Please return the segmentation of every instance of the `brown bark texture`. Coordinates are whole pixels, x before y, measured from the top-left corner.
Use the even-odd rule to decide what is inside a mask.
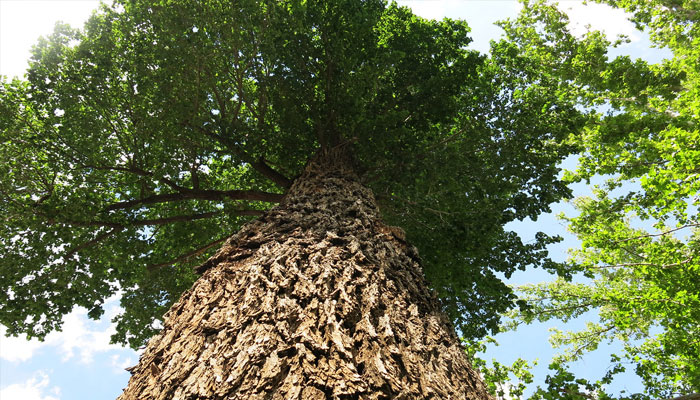
[[[232,236],[214,256],[199,268],[204,274],[165,315],[163,332],[151,339],[137,366],[130,369],[132,376],[120,400],[183,399],[283,399],[288,400],[343,399],[491,399],[476,371],[471,367],[450,323],[440,309],[438,300],[426,287],[415,248],[406,243],[400,229],[384,225],[371,191],[361,185],[341,152],[326,151],[314,159],[292,186],[282,203]]]

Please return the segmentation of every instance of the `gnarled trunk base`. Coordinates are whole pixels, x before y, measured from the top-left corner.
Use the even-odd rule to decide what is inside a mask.
[[[414,248],[404,242],[401,231],[382,224],[372,193],[357,182],[341,162],[331,166],[327,160],[311,164],[290,190],[283,204],[241,229],[205,266],[206,272],[166,315],[163,331],[150,342],[120,400],[173,399],[490,399],[477,374],[471,367],[451,327],[439,308],[437,300],[427,289]]]

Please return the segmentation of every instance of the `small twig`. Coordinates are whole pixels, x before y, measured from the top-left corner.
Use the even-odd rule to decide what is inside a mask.
[[[615,244],[620,243],[651,237],[657,237],[662,236],[684,229],[691,227],[696,227],[700,226],[700,223],[692,223],[688,224],[656,234],[650,234],[642,235],[635,237],[624,239],[614,242]]]

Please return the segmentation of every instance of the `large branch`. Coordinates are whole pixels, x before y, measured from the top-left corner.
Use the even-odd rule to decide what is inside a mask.
[[[123,230],[123,227],[116,227],[112,229],[97,236],[91,240],[83,243],[71,249],[65,254],[64,259],[68,259],[70,258],[79,251],[93,246],[105,239],[122,230]]]
[[[182,215],[146,220],[138,220],[130,223],[129,226],[139,226],[158,225],[162,225],[174,222],[184,222],[208,218],[223,213],[223,211],[212,212],[190,215]],[[252,209],[240,209],[232,212],[231,214],[241,216],[259,216],[264,214],[264,211]]]
[[[215,212],[210,212],[198,214],[190,215],[182,215],[146,220],[139,220],[131,222],[129,225],[134,226],[143,226],[158,225],[162,225],[174,222],[181,222],[197,220],[202,219],[209,218],[216,215],[221,213],[221,211],[217,211]]]
[[[160,268],[169,266],[179,262],[188,260],[189,259],[200,255],[211,248],[223,242],[229,238],[234,235],[230,235],[209,243],[190,252],[184,254],[168,262],[148,265],[146,269],[152,270]]]
[[[700,393],[691,393],[693,394],[684,395],[676,397],[667,400],[700,400]]]
[[[283,195],[279,194],[249,190],[231,190],[227,191],[209,190],[189,190],[178,193],[161,194],[133,200],[115,203],[106,207],[103,211],[110,211],[130,208],[142,205],[163,203],[196,199],[201,200],[221,201],[224,200],[245,200],[278,203],[282,200]]]
[[[86,168],[97,170],[117,171],[131,173],[140,176],[146,177],[150,177],[161,181],[173,189],[179,191],[183,191],[190,190],[192,189],[185,188],[178,185],[170,179],[163,177],[157,177],[152,173],[136,167],[112,166],[102,166],[96,165],[82,164],[81,167]]]
[[[208,218],[222,213],[224,211],[217,211],[190,215],[183,215],[146,220],[139,220],[130,222],[126,224],[122,224],[103,221],[63,221],[59,222],[54,220],[48,222],[53,223],[63,223],[75,226],[80,226],[84,227],[91,226],[99,226],[113,228],[106,232],[100,234],[91,240],[78,245],[72,248],[65,254],[64,258],[67,259],[71,257],[79,251],[91,247],[113,235],[131,226],[142,226],[163,225],[175,222],[184,222]],[[265,211],[252,209],[242,209],[233,211],[233,215],[248,216],[261,216]],[[208,249],[208,247],[199,250],[204,251]],[[217,241],[214,244],[221,242]]]
[[[262,175],[271,180],[271,181],[284,188],[288,188],[292,186],[292,181],[269,166],[269,165],[261,158],[256,161],[249,163],[253,168]]]
[[[291,180],[268,165],[263,158],[256,159],[251,156],[240,148],[235,142],[228,138],[222,136],[202,127],[197,127],[198,130],[221,144],[236,155],[243,161],[247,163],[259,173],[281,187],[286,188],[291,187],[292,181]]]
[[[178,215],[169,217],[141,220],[135,220],[124,223],[119,223],[107,221],[101,221],[97,220],[89,221],[65,220],[58,220],[54,218],[47,219],[47,223],[52,224],[63,224],[80,227],[103,227],[112,228],[118,230],[122,230],[130,227],[149,226],[164,225],[175,222],[187,222],[202,219],[210,218],[216,215],[223,214],[224,210],[220,211],[210,212],[205,213],[186,215]],[[254,209],[239,209],[227,212],[227,214],[241,216],[260,216],[266,211]]]

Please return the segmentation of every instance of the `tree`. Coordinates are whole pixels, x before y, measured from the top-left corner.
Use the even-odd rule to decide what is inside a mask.
[[[558,176],[557,164],[576,148],[563,140],[583,126],[587,117],[576,108],[570,86],[535,58],[504,42],[488,57],[466,50],[469,29],[463,21],[427,21],[384,1],[124,1],[102,8],[80,32],[63,25],[36,46],[26,81],[4,82],[1,89],[2,173],[0,206],[2,210],[0,319],[10,333],[41,337],[60,326],[61,317],[78,304],[98,318],[105,298],[120,290],[125,313],[118,317],[117,341],[138,347],[159,330],[164,312],[170,309],[161,334],[151,341],[125,395],[153,389],[170,398],[178,386],[188,395],[234,398],[258,395],[383,398],[470,397],[486,396],[441,312],[445,312],[465,337],[478,337],[497,328],[499,313],[514,305],[515,295],[495,276],[530,266],[561,269],[547,258],[544,246],[559,239],[542,234],[530,244],[502,227],[515,219],[533,218],[570,193]],[[426,289],[411,242],[418,244],[424,272],[440,302]],[[195,374],[206,352],[205,376]]]
[[[700,268],[698,262],[698,166],[700,162],[698,120],[700,37],[697,24],[700,14],[697,2],[613,0],[606,3],[629,10],[639,28],[647,30],[657,45],[669,47],[674,57],[657,65],[625,57],[609,60],[604,56],[588,60],[590,74],[564,69],[562,76],[575,80],[582,91],[582,105],[605,110],[573,138],[581,150],[578,169],[566,175],[567,182],[589,182],[603,176],[605,184],[594,189],[594,198],[579,198],[574,203],[580,214],[564,218],[582,243],[582,247],[572,253],[573,266],[585,279],[571,282],[564,279],[519,288],[529,306],[518,318],[525,323],[555,319],[567,321],[595,310],[600,320],[587,322],[586,330],[556,333],[551,339],[555,345],[567,348],[554,364],[561,382],[574,382],[572,376],[562,370],[561,363],[575,360],[605,341],[619,341],[623,346],[623,354],[613,355],[610,372],[619,373],[630,363],[644,382],[646,398],[667,398],[700,392],[700,330]],[[541,5],[528,8],[530,20],[565,22],[565,17],[553,8]],[[545,51],[548,47],[531,39],[527,44],[531,51]]]

